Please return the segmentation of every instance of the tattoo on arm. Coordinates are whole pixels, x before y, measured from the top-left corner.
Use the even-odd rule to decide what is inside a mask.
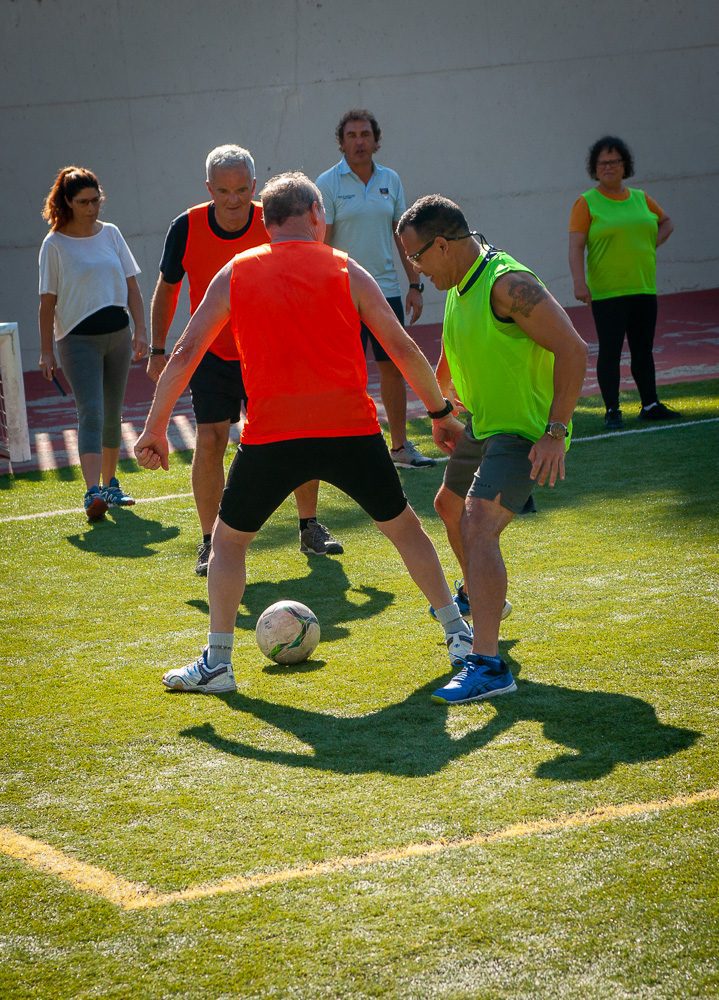
[[[522,277],[518,277],[510,282],[508,292],[512,302],[510,313],[518,313],[528,318],[536,304],[547,298],[547,293],[541,286]]]

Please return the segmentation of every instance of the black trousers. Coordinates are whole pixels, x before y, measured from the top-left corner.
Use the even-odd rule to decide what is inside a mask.
[[[657,401],[656,379],[653,355],[653,347],[657,314],[657,299],[655,295],[637,294],[592,301],[592,309],[599,345],[597,364],[597,378],[606,409],[617,409],[619,404],[620,363],[625,334],[631,355],[631,372],[638,389],[642,405],[646,406]]]

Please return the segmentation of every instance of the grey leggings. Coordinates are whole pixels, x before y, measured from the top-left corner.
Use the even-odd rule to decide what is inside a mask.
[[[121,422],[122,406],[132,353],[132,345],[129,327],[111,333],[92,335],[69,334],[56,343],[62,369],[73,389],[78,415],[78,454],[100,454],[103,448],[118,448],[121,442]]]

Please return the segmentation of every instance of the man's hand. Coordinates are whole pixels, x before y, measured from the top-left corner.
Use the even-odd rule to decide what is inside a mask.
[[[549,486],[554,487],[557,479],[564,480],[565,476],[565,454],[566,446],[565,439],[556,439],[544,434],[533,446],[529,453],[529,459],[532,463],[530,478],[543,487],[549,479]]]
[[[152,381],[156,383],[163,371],[167,362],[167,355],[149,355],[146,370],[147,374]]]
[[[441,450],[447,454],[451,454],[464,433],[465,429],[465,425],[450,414],[440,420],[432,420],[432,434],[434,442]]]
[[[144,429],[134,447],[134,452],[139,465],[144,468],[155,470],[162,467],[166,472],[169,468],[169,447],[166,434],[154,433]]]
[[[56,370],[56,363],[54,353],[51,349],[50,351],[42,351],[39,361],[39,365],[42,375],[46,380],[51,381]]]
[[[421,316],[423,309],[423,301],[422,294],[416,289],[410,288],[408,291],[405,304],[405,312],[408,318],[408,325],[413,325]]]

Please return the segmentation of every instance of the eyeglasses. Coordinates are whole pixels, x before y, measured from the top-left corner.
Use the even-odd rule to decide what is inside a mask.
[[[597,161],[597,168],[604,167],[608,167],[617,166],[623,163],[623,158],[614,158],[602,161]]]
[[[407,254],[407,259],[412,263],[418,263],[421,257],[434,243],[437,238],[442,238],[449,242],[462,240],[474,236],[481,235],[477,232],[471,231],[460,236],[446,236],[443,234],[437,234],[431,238],[428,242],[417,251],[411,254]]]
[[[90,205],[95,206],[99,205],[105,199],[101,196],[96,196],[92,198],[75,198],[72,200],[73,204],[83,207]]]

